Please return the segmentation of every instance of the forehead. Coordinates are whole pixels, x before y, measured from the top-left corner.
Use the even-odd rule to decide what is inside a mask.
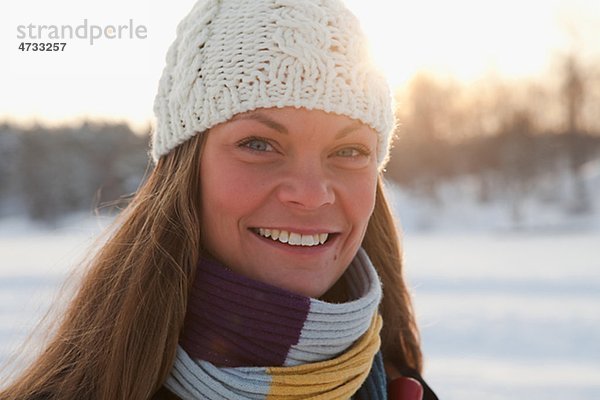
[[[258,122],[282,133],[288,133],[295,130],[317,129],[325,131],[332,131],[345,133],[349,133],[355,131],[370,131],[375,132],[372,128],[358,120],[342,115],[327,112],[320,110],[311,110],[304,108],[285,107],[281,108],[262,108],[243,113],[237,114],[226,122],[249,121]]]

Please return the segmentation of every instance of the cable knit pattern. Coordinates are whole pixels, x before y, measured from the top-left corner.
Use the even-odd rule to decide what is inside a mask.
[[[378,161],[381,169],[387,160],[391,135],[394,126],[390,90],[383,76],[371,63],[365,38],[356,17],[338,0],[200,0],[178,26],[176,39],[169,49],[154,105],[156,128],[152,140],[152,156],[155,161],[191,137],[229,119],[236,114],[260,108],[293,106],[326,111],[357,119],[372,127],[379,134]]]
[[[366,253],[361,248],[344,275],[349,291],[350,300],[342,303],[331,303],[303,296],[245,277],[206,259],[199,264],[176,361],[166,386],[176,394],[185,399],[223,399],[246,398],[269,399],[297,398],[348,399],[367,382],[357,398],[385,399],[364,393],[382,393],[381,388],[385,388],[385,379],[380,360],[375,357],[380,345],[381,317],[376,313],[382,295],[380,281]]]

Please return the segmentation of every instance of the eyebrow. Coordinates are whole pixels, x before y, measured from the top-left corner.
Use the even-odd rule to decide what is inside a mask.
[[[244,114],[238,114],[231,118],[232,121],[239,120],[254,120],[263,124],[281,133],[287,134],[289,133],[286,127],[263,114],[259,113],[246,113]]]
[[[336,134],[335,139],[339,139],[343,138],[347,136],[351,133],[359,129],[364,125],[359,121],[354,121],[352,124],[342,129]]]
[[[263,124],[272,129],[284,134],[288,134],[289,132],[285,126],[278,122],[259,112],[250,113],[238,114],[231,118],[232,121],[239,120],[253,120]],[[359,121],[355,121],[338,131],[335,137],[336,140],[343,138],[347,136],[351,133],[361,128],[364,125]]]

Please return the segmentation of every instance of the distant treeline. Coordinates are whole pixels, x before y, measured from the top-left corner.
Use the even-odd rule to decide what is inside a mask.
[[[467,86],[439,80],[427,75],[418,75],[397,95],[398,135],[388,169],[388,176],[413,192],[435,200],[442,183],[468,176],[478,183],[479,191],[477,198],[482,202],[509,198],[513,201],[518,198],[530,197],[543,184],[557,191],[561,185],[548,183],[569,181],[569,210],[577,212],[591,211],[594,199],[589,198],[585,171],[594,168],[594,160],[600,161],[600,71],[595,65],[585,67],[574,55],[570,55],[563,60],[552,80],[538,82],[528,81],[510,84],[490,79]],[[545,198],[560,198],[555,194],[544,194]]]
[[[94,211],[97,207],[135,192],[145,173],[148,163],[147,151],[148,145],[147,135],[137,135],[125,124],[99,123],[85,123],[79,126],[50,128],[40,126],[26,129],[0,123],[0,218],[21,213],[37,220],[52,221],[67,213],[78,211]]]
[[[522,192],[526,195],[528,191],[534,191],[538,182],[564,179],[565,173],[575,182],[574,186],[583,184],[585,168],[595,162],[600,163],[600,135],[577,132],[542,134],[530,130],[515,127],[491,136],[474,136],[457,142],[436,138],[407,134],[396,141],[385,175],[407,189],[422,195],[435,198],[437,189],[441,183],[467,176],[474,178],[479,182],[479,200],[485,202],[508,190]]]
[[[387,176],[415,195],[439,204],[441,195],[440,188],[449,183],[460,183],[466,176],[474,184],[472,196],[481,204],[499,202],[505,203],[507,208],[518,209],[526,198],[535,198],[547,204],[553,203],[557,207],[570,214],[585,214],[596,211],[598,187],[590,187],[589,176],[600,172],[600,137],[582,133],[570,134],[535,135],[525,132],[515,132],[494,136],[470,138],[461,143],[438,141],[425,143],[406,140],[395,147],[387,172]]]

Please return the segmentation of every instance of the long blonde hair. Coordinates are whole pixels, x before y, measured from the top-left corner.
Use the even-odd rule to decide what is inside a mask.
[[[200,163],[204,135],[200,133],[161,158],[129,205],[117,219],[115,231],[93,258],[75,296],[69,305],[56,332],[39,357],[0,393],[2,400],[45,399],[73,400],[77,399],[140,400],[151,398],[169,374],[175,355],[197,262],[202,253],[200,224],[201,220]],[[394,222],[379,181],[376,204],[363,245],[381,275],[385,293],[381,307],[384,322],[382,348],[385,360],[394,364],[400,370],[421,370],[421,355],[417,331],[408,292],[403,279],[400,245]]]

